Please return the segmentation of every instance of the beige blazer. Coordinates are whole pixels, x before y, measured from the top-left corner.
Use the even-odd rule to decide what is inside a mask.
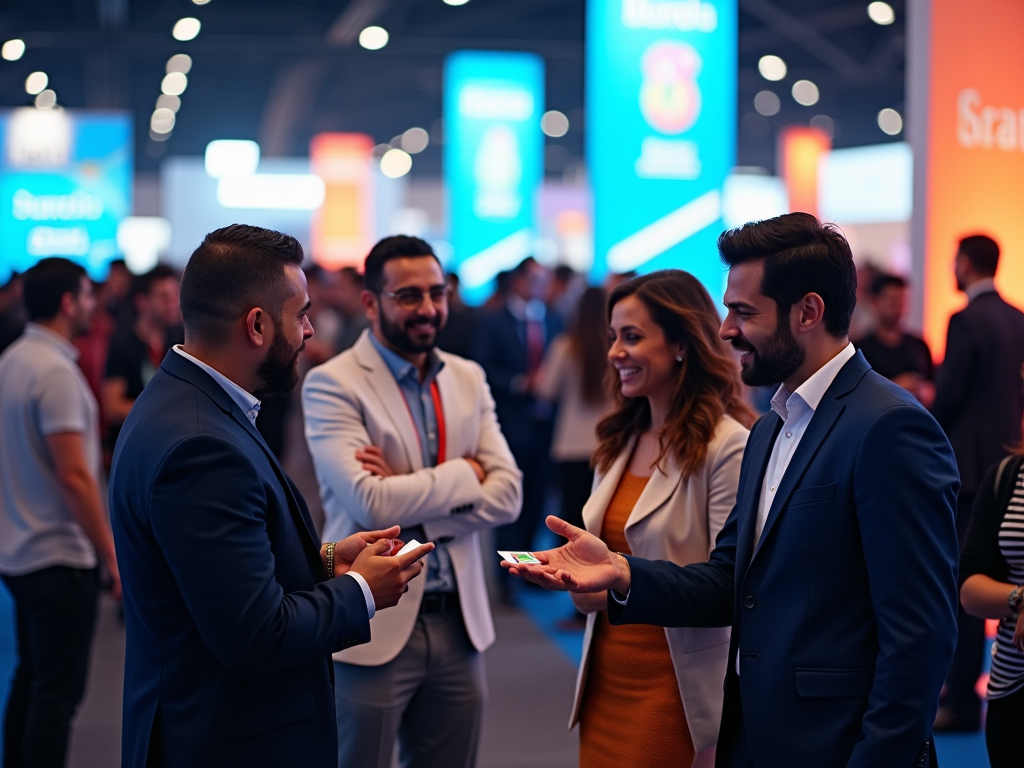
[[[428,540],[446,542],[456,576],[464,622],[473,645],[481,652],[493,643],[495,635],[486,589],[478,531],[514,522],[521,509],[521,475],[498,425],[493,400],[482,369],[475,363],[438,350],[444,365],[437,377],[446,428],[446,456],[436,467],[424,467],[416,429],[395,378],[365,332],[353,347],[308,372],[302,390],[306,437],[314,462],[325,514],[324,540],[337,540],[358,531],[380,529],[396,524],[404,527],[422,525]],[[377,612],[371,621],[371,642],[334,654],[336,661],[373,667],[391,661],[403,649],[414,628],[424,590],[425,578],[416,578],[397,606]],[[395,475],[383,479],[364,470],[354,453],[369,444],[380,448]],[[487,474],[482,485],[463,456],[478,460]]]
[[[708,560],[716,539],[735,503],[741,461],[749,431],[728,415],[719,421],[708,448],[707,460],[701,470],[684,481],[673,458],[667,456],[663,467],[654,472],[627,521],[625,536],[633,555],[647,559],[668,560],[682,565]],[[700,752],[717,744],[722,709],[730,633],[730,627],[716,628],[665,628],[666,636],[695,751]],[[583,511],[584,525],[589,532],[600,535],[605,513],[631,457],[636,440],[632,440],[605,475],[596,477],[594,490]],[[570,728],[578,723],[595,623],[599,614],[590,614],[588,618]]]

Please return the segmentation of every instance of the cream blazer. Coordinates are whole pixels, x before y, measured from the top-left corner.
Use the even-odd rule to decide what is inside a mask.
[[[681,565],[708,560],[715,541],[735,503],[742,457],[749,431],[729,416],[724,416],[718,423],[708,448],[707,460],[701,470],[684,480],[673,458],[669,455],[651,477],[627,521],[625,537],[633,554],[646,559],[671,561]],[[730,627],[716,628],[666,628],[665,632],[694,747],[698,753],[715,745],[719,735],[730,634]],[[635,439],[629,443],[604,476],[596,476],[593,493],[582,511],[586,530],[600,536],[605,513],[633,452]],[[589,656],[597,613],[588,616],[570,726],[577,725],[587,676]]]
[[[312,454],[326,518],[324,539],[336,540],[359,531],[381,529],[396,524],[406,527],[422,524],[428,541],[446,542],[456,576],[464,622],[472,644],[481,651],[493,644],[495,633],[486,590],[479,531],[513,522],[518,517],[522,503],[521,474],[500,430],[491,393],[482,369],[475,363],[438,350],[444,366],[436,377],[446,425],[446,456],[436,467],[424,467],[417,433],[404,397],[390,370],[365,332],[353,347],[308,372],[302,390],[306,438]],[[370,623],[372,641],[334,654],[336,661],[373,667],[392,661],[404,647],[413,631],[423,594],[425,578],[414,579],[397,606],[377,612]],[[355,457],[356,451],[370,445],[380,448],[394,475],[386,479],[370,474]],[[486,471],[485,481],[481,484],[463,457],[475,457]]]

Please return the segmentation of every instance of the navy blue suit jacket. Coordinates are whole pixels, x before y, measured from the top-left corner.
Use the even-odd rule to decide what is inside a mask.
[[[756,553],[754,539],[762,482],[781,419],[770,411],[752,429],[743,458],[736,505],[708,562],[686,566],[628,558],[633,580],[625,608],[609,601],[614,623],[645,623],[666,626],[733,626],[717,765],[749,768],[751,756],[758,768],[807,767],[912,768],[930,736],[939,694],[956,642],[958,548],[953,515],[959,482],[952,450],[938,423],[905,391],[872,371],[860,352],[845,365],[825,394],[791,460],[772,505]],[[734,672],[737,650],[742,674]],[[749,757],[736,747],[745,741]]]
[[[127,638],[122,735],[122,765],[126,768],[154,765],[163,768],[302,765],[334,768],[338,759],[330,653],[370,639],[367,609],[360,586],[351,577],[325,581],[317,536],[302,497],[242,411],[207,373],[172,350],[131,410],[116,446],[110,485],[112,523],[123,586]]]

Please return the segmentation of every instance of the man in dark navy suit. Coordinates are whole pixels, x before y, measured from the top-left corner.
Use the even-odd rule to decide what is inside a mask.
[[[952,451],[939,425],[907,392],[872,371],[846,338],[855,302],[856,276],[850,249],[840,232],[798,212],[723,233],[718,247],[731,269],[724,301],[729,311],[720,333],[739,351],[744,382],[760,386],[782,381],[769,412],[752,429],[743,459],[736,505],[708,562],[684,567],[611,553],[600,539],[551,517],[548,526],[571,540],[565,547],[537,554],[543,565],[509,569],[545,586],[583,592],[609,590],[609,617],[614,624],[645,623],[666,626],[733,627],[717,762],[718,767],[921,768],[933,760],[931,733],[940,688],[955,645],[958,555],[953,508],[959,483]]]
[[[375,611],[395,605],[423,565],[417,561],[432,545],[393,557],[398,526],[321,545],[303,499],[253,425],[262,397],[291,390],[298,381],[297,358],[311,333],[301,245],[288,235],[240,224],[212,232],[192,255],[182,278],[181,301],[186,343],[171,350],[126,419],[116,447],[110,485],[112,523],[123,584],[127,638],[121,761],[124,767],[195,768],[199,766],[336,766],[337,756],[331,653],[370,640],[369,619]]]

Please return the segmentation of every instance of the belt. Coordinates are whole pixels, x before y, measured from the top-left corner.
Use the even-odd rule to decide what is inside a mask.
[[[460,601],[458,592],[451,593],[428,593],[424,594],[419,610],[420,614],[452,612],[460,610]]]

